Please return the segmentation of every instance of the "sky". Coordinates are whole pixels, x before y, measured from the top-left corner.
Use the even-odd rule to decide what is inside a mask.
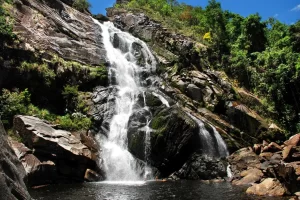
[[[250,14],[254,14],[258,12],[264,20],[270,17],[274,17],[284,23],[288,24],[292,24],[299,20],[300,20],[300,0],[220,0],[223,10],[228,10],[241,15],[245,17]],[[116,0],[89,0],[92,6],[91,10],[93,14],[101,13],[105,15],[106,13],[105,8],[112,7]],[[207,4],[208,0],[178,0],[179,2],[183,2],[189,5],[205,7]]]

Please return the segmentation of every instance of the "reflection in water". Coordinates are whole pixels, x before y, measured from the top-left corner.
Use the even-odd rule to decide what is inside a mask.
[[[209,200],[221,199],[224,200],[256,200],[260,199],[273,200],[281,200],[289,198],[259,197],[245,195],[245,188],[234,187],[229,183],[216,183],[206,184],[200,181],[188,181],[166,182],[147,181],[147,182],[140,181],[136,182],[118,182],[107,182],[66,185],[54,185],[30,191],[32,197],[38,200],[176,200],[200,200],[198,199]]]

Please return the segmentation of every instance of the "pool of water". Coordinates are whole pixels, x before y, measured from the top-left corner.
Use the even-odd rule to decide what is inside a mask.
[[[146,182],[140,181],[142,182],[106,182],[62,185],[53,185],[31,190],[30,192],[33,198],[39,200],[197,200],[201,199],[206,200],[212,200],[216,199],[221,200],[249,200],[268,199],[281,200],[286,198],[263,197],[259,197],[247,195],[245,193],[246,188],[233,186],[229,183],[225,182],[221,183],[204,183],[200,181],[188,181],[166,182],[162,182],[152,181]]]

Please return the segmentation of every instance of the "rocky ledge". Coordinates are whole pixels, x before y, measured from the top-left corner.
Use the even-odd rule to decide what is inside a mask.
[[[75,135],[63,130],[56,130],[46,122],[31,116],[16,116],[14,119],[14,132],[20,136],[23,143],[20,143],[16,141],[11,141],[11,145],[17,156],[24,166],[29,186],[43,185],[47,184],[76,182],[89,181],[95,181],[102,180],[104,176],[98,164],[99,148],[98,144],[93,139],[93,138],[83,133]]]
[[[24,181],[25,176],[25,172],[24,168],[9,145],[7,135],[5,131],[1,121],[0,122],[0,147],[1,145],[0,154],[0,192],[2,200],[13,200],[11,199],[27,200],[32,199],[27,191]]]
[[[273,142],[269,143],[264,141],[263,144],[256,144],[252,147],[244,148],[232,154],[228,159],[234,176],[232,182],[235,185],[252,185],[246,191],[248,194],[278,196],[299,194],[300,190],[300,134],[296,134],[281,145],[279,145]]]

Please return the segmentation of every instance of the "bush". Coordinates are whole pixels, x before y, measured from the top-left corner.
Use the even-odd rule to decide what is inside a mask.
[[[65,130],[71,131],[82,130],[88,130],[92,124],[91,119],[90,119],[83,115],[72,115],[66,114],[68,115],[62,116],[57,118],[57,122],[60,124],[60,128],[64,129]]]
[[[91,5],[88,1],[89,0],[75,0],[73,4],[73,7],[82,12],[85,12],[83,11],[90,10],[88,9],[92,6]]]
[[[63,92],[62,90],[62,95],[66,102],[66,106],[67,110],[72,112],[76,110],[78,99],[79,94],[78,89],[78,85],[75,86],[67,85],[64,88]]]
[[[9,125],[12,123],[13,116],[19,114],[26,114],[28,110],[28,106],[30,103],[30,94],[28,90],[26,88],[24,91],[20,92],[18,90],[14,92],[10,92],[9,90],[5,89],[2,90],[2,94],[0,97],[0,112],[1,120],[2,118],[4,124]]]
[[[11,44],[16,39],[16,35],[13,33],[13,29],[11,23],[7,20],[8,12],[3,8],[3,4],[7,3],[11,3],[10,1],[6,0],[5,1],[1,0],[0,1],[0,37],[0,49],[4,49],[2,48],[6,45],[4,44]]]

